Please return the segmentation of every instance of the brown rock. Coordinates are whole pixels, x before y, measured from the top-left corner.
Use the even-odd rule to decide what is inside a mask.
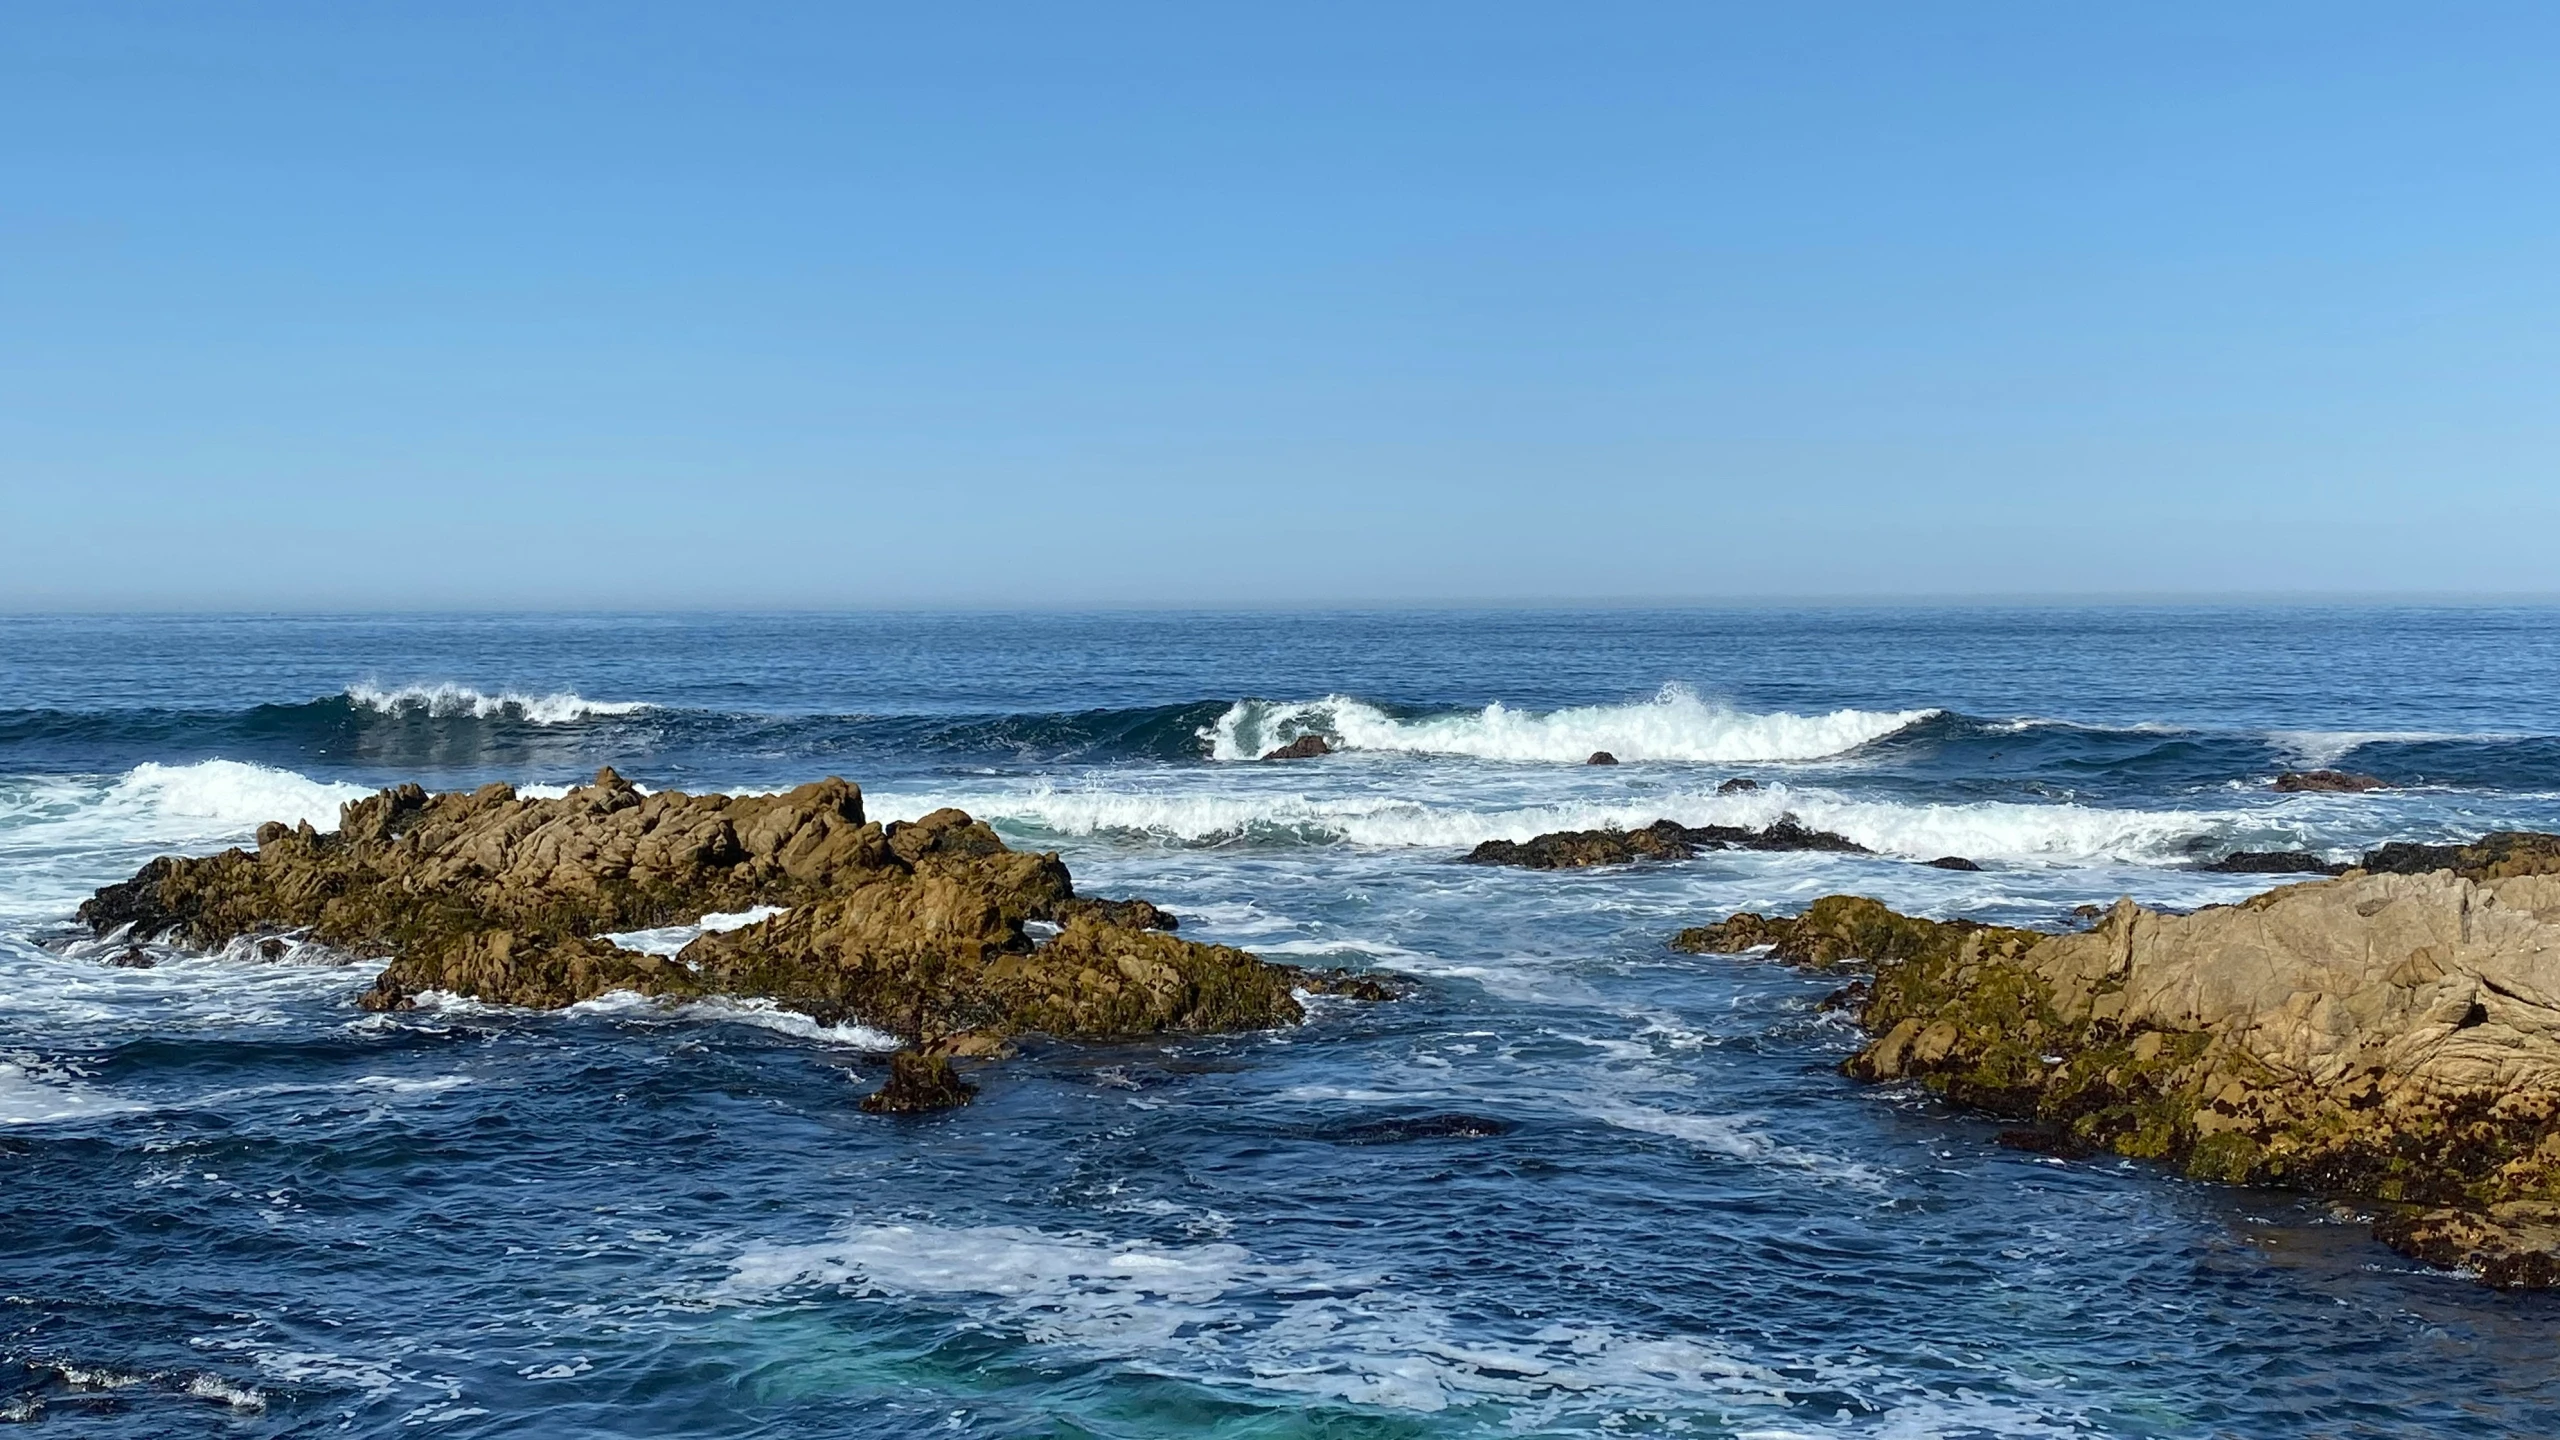
[[[1722,782],[1718,787],[1716,793],[1723,795],[1756,792],[1762,788],[1761,782],[1756,779],[1745,777],[1732,777]]]
[[[2463,1272],[2489,1286],[2504,1289],[2542,1289],[2560,1282],[2560,1205],[2527,1201],[2495,1204],[2480,1210],[2445,1208],[2402,1211],[2376,1219],[2374,1235],[2397,1251],[2437,1268]]]
[[[2324,857],[2305,851],[2269,852],[2235,851],[2217,860],[2197,866],[2199,870],[2219,873],[2340,875],[2349,867],[2327,861]]]
[[[900,1049],[890,1057],[890,1075],[881,1087],[860,1102],[862,1110],[875,1114],[916,1114],[967,1105],[974,1099],[977,1088],[961,1079],[947,1056]]]
[[[1612,753],[1605,751],[1594,751],[1585,763],[1592,766],[1613,766],[1619,763],[1616,757]]]
[[[1320,757],[1334,752],[1326,737],[1320,734],[1307,734],[1299,737],[1282,746],[1266,752],[1261,758],[1265,760],[1291,760]]]
[[[79,912],[95,932],[214,948],[240,936],[300,935],[342,953],[390,960],[362,1004],[396,1011],[429,989],[548,1009],[618,989],[676,998],[727,995],[767,998],[828,1023],[860,1021],[941,1053],[984,1053],[1026,1030],[1078,1037],[1258,1029],[1301,1018],[1291,992],[1307,975],[1236,950],[1173,938],[1174,918],[1146,901],[1080,898],[1056,855],[1011,851],[989,827],[954,809],[888,827],[866,821],[858,788],[833,778],[773,796],[645,794],[608,769],[561,799],[525,800],[503,785],[439,796],[405,785],[346,806],[337,833],[263,826],[258,851],[154,860],[129,881],[102,889]],[[785,913],[735,931],[702,935],[674,959],[622,950],[600,936],[770,905]],[[1035,919],[1061,927],[1044,942],[1025,929]]]
[[[2329,792],[2356,793],[2386,788],[2386,782],[2370,775],[2329,769],[2319,769],[2303,772],[2289,771],[2279,775],[2273,783],[2273,789],[2282,792]]]
[[[1769,945],[1775,958],[1808,965],[1872,964],[1869,988],[1854,1000],[1870,1043],[1843,1068],[1864,1079],[1911,1079],[1960,1103],[2032,1123],[2056,1151],[2106,1151],[2173,1164],[2190,1175],[2412,1207],[2377,1231],[2407,1253],[2513,1287],[2560,1282],[2560,837],[2515,832],[2452,848],[2454,864],[2417,875],[2366,871],[2276,889],[2243,903],[2174,916],[2120,902],[2090,931],[2057,935],[1903,916],[1863,897],[1826,896],[1793,920],[1746,914],[1680,934],[1677,947],[1718,953]]]
[[[1946,856],[1924,862],[1926,866],[1943,870],[1966,872],[1980,872],[1983,867],[1967,858],[1955,856]]]
[[[1808,829],[1790,814],[1762,830],[1733,826],[1687,827],[1666,819],[1634,831],[1612,829],[1556,832],[1540,835],[1525,842],[1485,841],[1464,857],[1466,863],[1509,865],[1535,869],[1563,869],[1632,863],[1644,860],[1685,860],[1705,850],[1802,850],[1865,853],[1864,847],[1834,833]]]

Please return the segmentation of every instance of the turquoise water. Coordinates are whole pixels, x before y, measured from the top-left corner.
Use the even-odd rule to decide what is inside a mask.
[[[2114,1160],[2066,1163],[1998,1148],[1990,1124],[1834,1072],[1855,1043],[1815,976],[1663,948],[1680,925],[1850,889],[1923,910],[2045,925],[2118,893],[2173,907],[2238,898],[2265,883],[2193,868],[2231,848],[2326,850],[2560,823],[2560,647],[2551,610],[1740,610],[1068,616],[0,619],[0,1414],[82,1434],[1009,1435],[2511,1435],[2560,1429],[2553,1303],[2419,1270],[2371,1242],[2355,1216],[2293,1197],[2205,1187]],[[107,969],[68,942],[71,907],[156,852],[209,849],[387,782],[568,784],[607,762],[649,786],[761,789],[842,772],[884,820],[960,803],[1021,844],[1060,850],[1085,888],[1165,902],[1190,934],[1301,962],[1395,969],[1422,985],[1389,1006],[1325,1002],[1289,1033],[1111,1046],[1030,1045],[961,1112],[893,1123],[854,1109],[883,1069],[869,1036],[751,1007],[672,1010],[621,998],[543,1015],[451,1003],[393,1017],[356,1011],[365,966],[173,954],[152,970]],[[1789,811],[1870,845],[1876,856],[1718,854],[1680,865],[1574,875],[1455,865],[1478,840],[1604,822],[1763,823]],[[2273,773],[2315,763],[2375,772],[2397,787],[2372,796],[2274,795]],[[1349,742],[1345,754],[1283,766],[1245,758],[1310,728]]]

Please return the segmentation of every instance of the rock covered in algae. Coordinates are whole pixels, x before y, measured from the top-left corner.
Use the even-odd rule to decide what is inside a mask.
[[[1525,842],[1493,840],[1481,843],[1464,858],[1467,863],[1515,866],[1536,869],[1562,869],[1624,864],[1647,860],[1684,860],[1708,850],[1819,851],[1866,854],[1866,848],[1838,834],[1807,828],[1790,814],[1764,828],[1713,825],[1693,828],[1665,819],[1636,830],[1605,829],[1555,832],[1538,835]]]
[[[2090,930],[2062,935],[1901,915],[1866,897],[1826,896],[1792,919],[1743,914],[1680,934],[1679,948],[1718,953],[1769,947],[1776,958],[1815,967],[1867,962],[1873,973],[1854,994],[1868,1042],[1843,1068],[1865,1080],[1913,1080],[1955,1101],[2037,1125],[2037,1148],[2116,1153],[2168,1163],[2197,1178],[2292,1188],[2392,1206],[2376,1233],[2408,1254],[2506,1286],[2547,1285],[2560,1278],[2560,838],[2518,831],[2443,850],[2444,866],[2411,874],[2362,869],[2180,916],[2119,903]]]
[[[2271,785],[2274,790],[2286,793],[2360,793],[2387,788],[2387,782],[2367,774],[2329,769],[2315,769],[2308,771],[2288,771],[2278,775]]]
[[[1173,918],[1145,901],[1080,898],[1056,855],[1013,851],[987,826],[949,808],[907,825],[868,822],[858,787],[833,777],[777,795],[645,794],[609,769],[558,799],[526,799],[504,784],[437,796],[408,784],[347,805],[335,833],[273,824],[260,828],[256,850],[150,861],[132,880],[101,889],[79,912],[93,931],[212,948],[245,936],[293,934],[346,954],[390,960],[361,1004],[376,1010],[405,1008],[428,990],[545,1009],[620,990],[680,999],[718,995],[767,998],[830,1024],[853,1021],[891,1032],[929,1056],[990,1053],[1023,1031],[1085,1037],[1265,1029],[1301,1019],[1293,988],[1367,994],[1356,978],[1310,974],[1233,949],[1175,938]],[[672,959],[619,948],[602,936],[771,906],[783,913],[695,940]],[[900,1092],[912,1096],[957,1093],[918,1074]],[[1058,926],[1053,938],[1034,938],[1035,920]]]
[[[951,1108],[972,1103],[977,1088],[960,1078],[948,1056],[903,1050],[890,1056],[890,1075],[881,1087],[861,1102],[861,1109],[873,1114],[911,1114]]]

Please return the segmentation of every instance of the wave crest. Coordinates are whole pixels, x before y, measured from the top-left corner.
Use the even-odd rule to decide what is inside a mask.
[[[509,719],[537,725],[562,725],[595,718],[611,718],[643,712],[653,707],[643,702],[593,701],[566,691],[537,696],[512,691],[493,694],[450,682],[385,689],[371,684],[352,685],[343,693],[353,705],[388,715],[421,715],[431,718]]]
[[[1647,702],[1574,707],[1544,713],[1514,710],[1497,701],[1475,712],[1402,719],[1373,704],[1341,695],[1291,703],[1241,699],[1200,732],[1214,760],[1251,760],[1304,734],[1324,733],[1343,749],[1462,756],[1498,761],[1580,763],[1599,750],[1623,760],[1752,763],[1814,760],[1837,756],[1941,713],[1933,708],[1890,712],[1844,709],[1820,715],[1748,712],[1701,697],[1685,686],[1668,685]]]

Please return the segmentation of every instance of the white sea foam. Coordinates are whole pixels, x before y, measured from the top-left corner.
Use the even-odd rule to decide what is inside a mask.
[[[24,1059],[0,1061],[0,1127],[26,1126],[87,1120],[140,1110],[145,1106],[106,1093],[66,1075],[51,1074]]]
[[[818,1043],[876,1052],[893,1051],[901,1046],[896,1036],[856,1023],[824,1024],[804,1013],[789,1010],[768,999],[721,997],[683,1003],[617,989],[553,1012],[568,1016],[651,1022],[710,1022],[747,1025]],[[430,990],[414,997],[418,1010],[459,1016],[541,1013],[494,1005],[450,992]]]
[[[1526,1317],[1498,1330],[1391,1282],[1317,1261],[1272,1262],[1234,1243],[1154,1244],[1009,1226],[856,1224],[817,1244],[746,1246],[709,1298],[719,1304],[762,1305],[816,1289],[954,1312],[962,1324],[1142,1371],[1314,1400],[1424,1413],[1499,1404],[1512,1430],[1602,1422],[1640,1410],[1657,1422],[1684,1409],[1709,1409],[1751,1436],[1998,1434],[2080,1434],[2069,1413],[1980,1394],[2006,1377],[1981,1371],[1943,1376],[1944,1390],[1924,1388],[1861,1357],[1797,1357],[1775,1364],[1723,1338],[1636,1332],[1581,1318]],[[1829,1400],[1808,1408],[1797,1396],[1807,1389],[1856,1398],[1858,1417]]]
[[[1371,846],[1464,849],[1494,839],[1521,841],[1549,831],[1642,826],[1667,817],[1685,824],[1763,827],[1790,813],[1807,825],[1836,832],[1880,853],[1919,860],[1954,854],[1981,860],[2068,863],[2108,860],[2163,864],[2184,859],[2186,842],[2196,835],[2252,834],[2274,849],[2300,842],[2300,825],[2264,811],[2147,810],[2000,801],[1924,804],[1850,798],[1820,789],[1775,785],[1727,796],[1703,789],[1479,807],[1376,794],[1258,789],[1194,790],[1091,785],[1063,788],[1046,786],[930,800],[883,796],[874,808],[882,812],[948,802],[983,818],[1069,835],[1137,834],[1190,844],[1272,839]]]
[[[352,703],[387,714],[414,713],[435,717],[508,718],[539,725],[560,725],[593,718],[629,715],[653,708],[644,702],[592,701],[567,691],[538,695],[510,691],[492,694],[458,684],[411,685],[385,689],[369,683],[350,686],[344,693]]]
[[[1579,1404],[1605,1391],[1779,1407],[1787,1403],[1785,1378],[1716,1341],[1624,1335],[1602,1326],[1555,1325],[1498,1340],[1475,1334],[1429,1302],[1383,1282],[1316,1263],[1272,1264],[1235,1244],[1151,1245],[1012,1227],[913,1225],[855,1225],[833,1239],[809,1245],[750,1247],[712,1298],[750,1304],[799,1288],[837,1288],[857,1295],[938,1302],[1028,1341],[1223,1383],[1346,1403],[1425,1412],[1485,1401]]]
[[[1674,684],[1643,703],[1568,708],[1546,713],[1514,710],[1496,701],[1477,712],[1404,720],[1358,699],[1337,695],[1299,702],[1238,701],[1201,733],[1216,760],[1249,760],[1304,734],[1322,733],[1349,750],[1464,756],[1500,761],[1580,763],[1599,750],[1621,759],[1737,763],[1800,761],[1837,756],[1939,712],[1928,709],[1885,712],[1844,709],[1821,715],[1744,712]]]
[[[2418,731],[2282,730],[2267,732],[2267,739],[2282,753],[2304,767],[2331,767],[2349,754],[2368,745],[2387,743],[2468,742],[2495,742],[2535,738],[2516,733],[2461,733]]]
[[[705,915],[693,924],[605,934],[598,937],[624,950],[672,958],[695,939],[706,933],[727,933],[785,913],[785,907],[762,905],[739,912],[717,912]]]
[[[1623,1099],[1604,1097],[1585,1101],[1579,1107],[1583,1113],[1615,1128],[1676,1139],[1699,1150],[1751,1164],[1801,1169],[1819,1178],[1844,1181],[1877,1191],[1884,1187],[1884,1176],[1871,1166],[1782,1143],[1754,1123],[1759,1117],[1746,1114],[1714,1115],[1676,1112]],[[1651,1056],[1651,1046],[1639,1046],[1640,1054]]]
[[[258,824],[272,820],[335,829],[341,804],[371,793],[362,787],[317,781],[290,771],[229,760],[211,760],[182,765],[146,763],[115,777],[35,777],[0,782],[0,866],[6,866],[9,883],[0,893],[0,920],[65,915],[98,884],[128,876],[140,859],[155,853],[245,841]]]
[[[50,817],[62,828],[88,831],[101,839],[159,841],[238,833],[270,820],[335,829],[341,804],[374,793],[362,786],[313,780],[296,772],[233,760],[216,759],[180,765],[144,762],[106,785],[100,794],[49,797],[55,801],[74,800],[69,812]]]

